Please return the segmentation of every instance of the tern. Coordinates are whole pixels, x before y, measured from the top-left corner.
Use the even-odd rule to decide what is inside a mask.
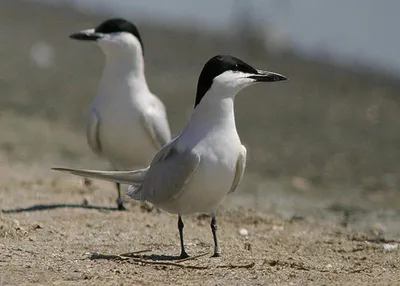
[[[116,182],[130,184],[127,191],[127,195],[137,200],[149,202],[170,213],[178,215],[178,226],[180,238],[181,258],[189,257],[184,246],[183,231],[184,226],[182,215],[197,213],[209,213],[211,217],[211,227],[214,243],[213,257],[218,257],[221,253],[217,237],[217,231],[216,212],[219,205],[227,194],[234,192],[238,186],[243,176],[246,164],[246,149],[242,144],[236,128],[234,110],[234,98],[239,91],[248,86],[258,82],[273,82],[287,80],[284,76],[273,72],[256,69],[239,59],[228,55],[219,55],[210,59],[205,65],[199,77],[194,109],[184,130],[157,153],[150,165],[146,168],[133,171],[107,171],[81,170],[66,168],[52,168],[54,170]]]
[[[83,41],[91,41],[97,44],[105,55],[105,65],[98,89],[97,95],[92,104],[86,130],[88,144],[94,153],[108,160],[115,170],[131,170],[148,166],[157,151],[171,140],[171,134],[165,107],[161,100],[150,91],[146,81],[144,69],[144,51],[141,37],[136,26],[130,22],[123,19],[114,18],[105,21],[95,28],[83,30],[69,36],[73,39]],[[117,182],[118,197],[117,201],[118,209],[125,210],[122,199],[120,183]]]

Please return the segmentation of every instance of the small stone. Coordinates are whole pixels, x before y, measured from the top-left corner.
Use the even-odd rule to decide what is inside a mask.
[[[20,224],[18,220],[15,220],[13,221],[15,225],[15,229],[19,230],[20,228]]]
[[[396,243],[394,244],[383,244],[383,250],[386,252],[391,252],[397,249],[398,248],[398,244]]]
[[[283,231],[284,229],[284,227],[280,225],[273,225],[272,228],[272,230],[277,231]]]
[[[249,234],[248,230],[244,228],[242,228],[239,230],[239,234],[242,236],[248,236]]]
[[[154,205],[150,204],[152,203],[146,202],[142,202],[141,201],[140,208],[142,212],[146,212],[150,213],[151,212],[154,210]]]
[[[36,223],[33,225],[33,229],[41,229],[42,227],[40,224]]]

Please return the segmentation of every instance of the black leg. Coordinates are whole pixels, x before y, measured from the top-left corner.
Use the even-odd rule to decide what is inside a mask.
[[[184,224],[180,215],[179,214],[178,221],[178,226],[180,238],[181,250],[180,258],[186,258],[190,256],[186,253],[184,244],[183,233]]]
[[[126,210],[126,209],[123,204],[123,201],[121,195],[120,184],[118,183],[116,183],[116,185],[118,193],[117,202],[118,210]]]
[[[216,235],[217,228],[216,219],[214,215],[213,214],[211,221],[211,228],[213,236],[214,242],[214,253],[212,257],[220,257],[221,253],[221,251],[218,243],[217,234]]]

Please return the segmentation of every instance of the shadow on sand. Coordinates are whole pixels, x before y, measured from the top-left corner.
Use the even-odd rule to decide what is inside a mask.
[[[73,208],[88,209],[92,209],[102,211],[121,211],[117,209],[119,208],[113,207],[95,206],[91,205],[75,204],[39,204],[28,207],[22,208],[18,208],[6,210],[0,210],[0,213],[7,214],[12,214],[26,212],[42,211],[63,208]]]
[[[124,258],[129,259],[129,258],[146,260],[155,261],[178,261],[183,259],[179,256],[156,254],[144,255],[110,255],[94,253],[89,258],[92,260],[104,259],[107,260],[119,260]]]

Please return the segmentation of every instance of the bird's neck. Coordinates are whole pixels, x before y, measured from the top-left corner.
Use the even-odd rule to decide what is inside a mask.
[[[107,55],[101,81],[99,86],[104,90],[110,90],[111,93],[117,88],[126,87],[135,92],[143,91],[144,90],[148,91],[148,88],[145,76],[144,65],[144,60],[142,56],[138,57],[135,57],[131,55],[121,54],[123,55]]]
[[[201,102],[197,105],[192,114],[189,121],[188,128],[199,131],[201,130],[206,133],[212,130],[216,131],[229,130],[236,132],[236,128],[234,110],[234,97],[217,98],[213,98],[211,95],[210,98],[203,98]]]

